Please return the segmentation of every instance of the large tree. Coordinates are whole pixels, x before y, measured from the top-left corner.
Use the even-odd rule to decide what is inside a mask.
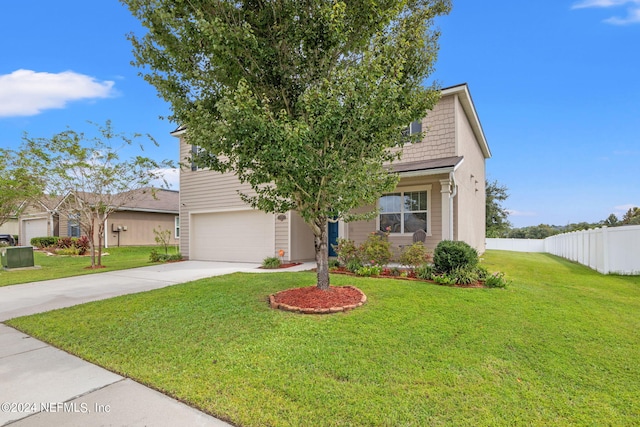
[[[26,202],[39,196],[43,193],[43,180],[38,179],[31,174],[31,169],[28,163],[28,158],[21,152],[0,148],[0,225],[19,215],[22,209],[26,206]]]
[[[499,184],[497,180],[492,181],[486,180],[486,237],[494,238],[505,237],[511,228],[511,224],[508,220],[509,211],[501,205],[509,196],[507,187],[503,185]]]
[[[375,203],[382,192],[393,190],[398,177],[389,173],[382,165],[397,158],[397,148],[420,136],[404,137],[402,130],[411,122],[422,118],[437,102],[439,93],[436,86],[425,87],[424,82],[431,72],[436,58],[438,33],[431,29],[433,18],[450,10],[450,0],[327,1],[323,0],[226,1],[222,0],[122,0],[149,31],[142,37],[130,36],[134,48],[135,64],[144,69],[145,77],[172,106],[172,120],[187,127],[188,142],[199,147],[199,154],[194,160],[200,166],[223,172],[233,172],[253,189],[253,193],[240,195],[252,206],[267,212],[297,211],[310,227],[315,237],[318,288],[329,288],[327,222],[339,219],[354,220],[350,213],[358,206]]]
[[[59,196],[62,200],[60,210],[78,221],[82,232],[88,237],[90,244],[92,267],[101,266],[102,247],[106,221],[112,213],[139,197],[146,191],[153,193],[153,188],[148,188],[149,184],[163,182],[163,169],[173,167],[170,161],[158,161],[137,154],[126,160],[120,160],[121,151],[143,136],[139,134],[130,135],[115,132],[109,120],[105,125],[97,125],[97,136],[91,136],[71,130],[62,131],[50,138],[38,138],[24,137],[24,149],[35,166],[33,173],[46,175],[47,193],[52,196]],[[148,139],[157,145],[156,141],[148,134]]]

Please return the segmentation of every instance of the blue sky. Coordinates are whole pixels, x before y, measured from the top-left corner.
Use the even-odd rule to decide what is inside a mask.
[[[631,206],[640,206],[640,48],[640,0],[541,0],[536,2],[456,0],[451,15],[437,19],[442,34],[440,55],[433,77],[444,87],[464,82],[468,83],[493,156],[487,163],[488,177],[508,186],[510,197],[504,205],[512,211],[510,219],[514,226],[599,221],[614,212],[620,216]],[[130,32],[141,33],[142,27],[117,0],[80,1],[76,0],[25,0],[3,4],[3,24],[0,28],[0,147],[17,148],[25,131],[32,137],[48,137],[69,127],[75,130],[92,132],[88,121],[103,123],[110,118],[117,131],[151,133],[161,145],[158,149],[148,145],[147,154],[159,159],[178,160],[177,141],[169,135],[175,124],[158,119],[171,111],[131,65],[131,47],[125,35]]]

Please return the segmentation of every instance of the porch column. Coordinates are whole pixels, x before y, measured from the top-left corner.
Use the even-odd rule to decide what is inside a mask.
[[[452,217],[451,212],[450,200],[451,194],[451,182],[448,178],[440,181],[441,187],[441,213],[442,221],[441,225],[442,233],[442,240],[452,240],[451,229],[452,229],[451,224]]]

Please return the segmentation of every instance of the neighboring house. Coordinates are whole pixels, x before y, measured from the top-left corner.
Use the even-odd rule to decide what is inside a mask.
[[[464,240],[482,253],[485,248],[485,162],[491,155],[467,85],[463,84],[442,90],[439,102],[423,121],[411,123],[410,132],[427,131],[422,142],[403,146],[401,160],[394,162],[389,169],[400,174],[400,182],[393,192],[382,196],[379,201],[380,214],[375,220],[329,224],[329,242],[334,244],[338,237],[353,239],[357,243],[364,241],[370,233],[390,227],[389,239],[395,247],[412,243],[413,231],[422,228],[427,232],[426,247],[433,250],[440,240]],[[312,260],[315,256],[312,232],[299,215],[293,211],[276,214],[267,214],[253,209],[244,203],[238,195],[238,190],[251,194],[250,186],[239,182],[236,175],[181,166],[180,183],[181,253],[188,259],[203,260],[261,262],[265,257],[274,256],[281,250],[285,251],[284,261]],[[171,134],[180,138],[180,159],[188,159],[192,148],[186,141],[186,128],[180,127]],[[361,211],[373,210],[375,206],[362,206]]]
[[[171,244],[177,244],[179,240],[180,225],[179,220],[179,191],[156,189],[154,197],[149,189],[138,190],[135,198],[110,215],[106,222],[105,230],[104,247],[117,246],[129,246],[156,245],[154,229],[171,230]],[[64,211],[64,197],[52,197],[46,196],[39,200],[31,203],[24,209],[19,219],[20,237],[20,244],[29,245],[31,238],[48,236],[71,237],[80,237],[83,233],[80,227],[79,218],[71,213]]]
[[[14,235],[14,236],[19,234],[18,220],[17,216],[15,217],[11,217],[7,219],[8,220],[1,225],[0,226],[0,234],[9,234]]]

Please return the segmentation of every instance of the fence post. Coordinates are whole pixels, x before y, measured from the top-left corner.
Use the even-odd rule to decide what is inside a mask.
[[[603,252],[602,250],[603,258],[603,274],[607,274],[610,273],[609,252],[608,234],[608,230],[607,226],[602,226],[602,238]]]

